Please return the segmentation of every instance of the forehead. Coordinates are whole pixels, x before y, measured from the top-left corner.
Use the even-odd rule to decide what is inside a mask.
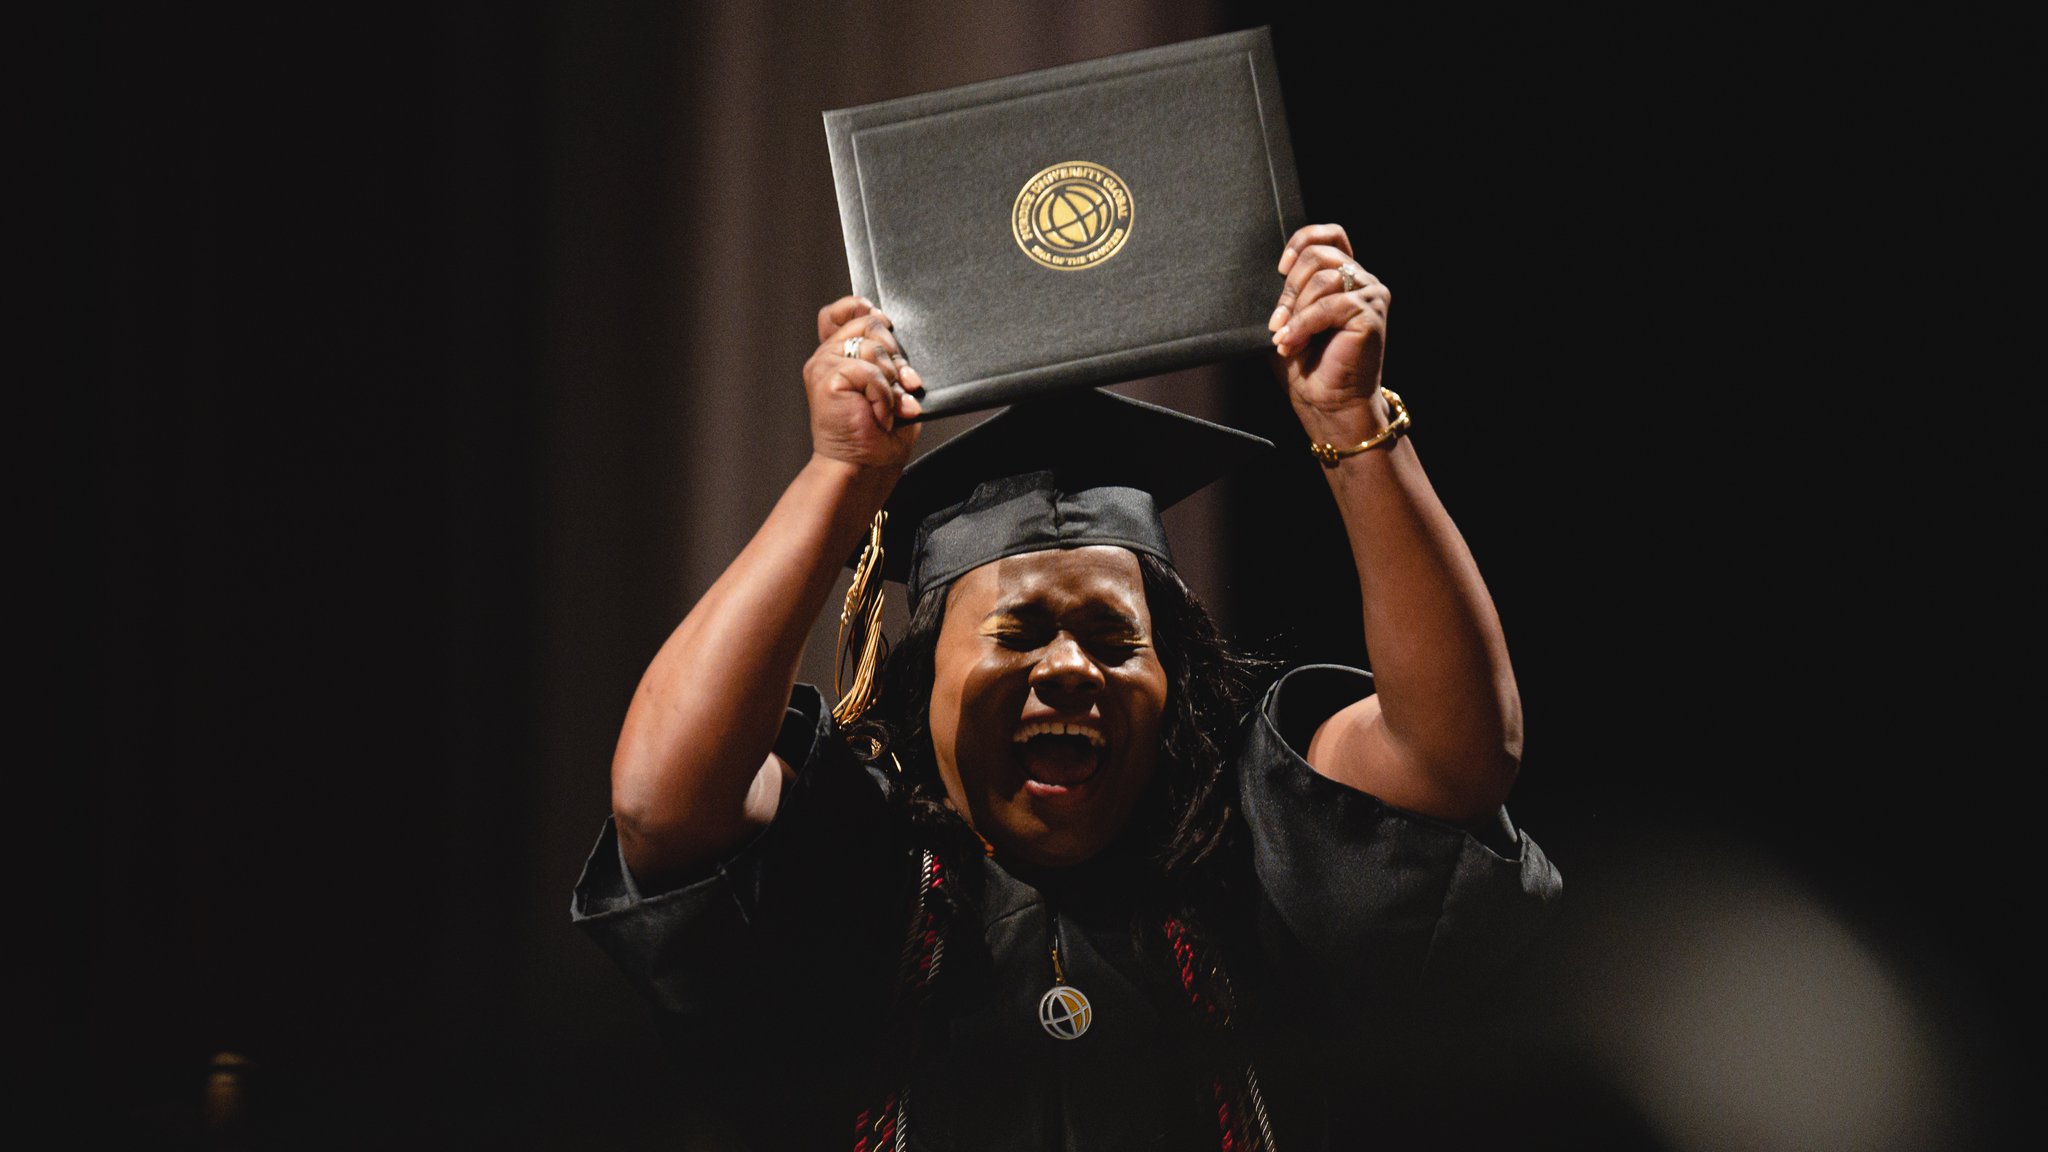
[[[1142,573],[1136,553],[1111,545],[1092,545],[1077,548],[1044,550],[1003,558],[969,571],[956,581],[948,601],[948,616],[958,613],[978,617],[994,611],[1031,607],[1059,611],[1088,606],[1110,607],[1144,620],[1147,616]]]

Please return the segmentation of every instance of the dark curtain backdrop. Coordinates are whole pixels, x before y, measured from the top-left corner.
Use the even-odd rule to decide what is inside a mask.
[[[1563,866],[1570,910],[1511,998],[1445,1080],[1390,1086],[1383,1138],[1653,1149],[1993,1147],[2010,1131],[2033,967],[2009,942],[2030,834],[2009,728],[2030,666],[2019,528],[2040,517],[1987,412],[1948,386],[1992,378],[1998,333],[2027,323],[1994,249],[2021,155],[2004,123],[2020,102],[2004,29],[1935,27],[1884,37],[1846,17],[1436,17],[1368,10],[1308,19],[1238,3],[448,3],[84,11],[57,36],[67,133],[61,217],[78,246],[58,280],[85,325],[74,346],[92,487],[91,776],[77,799],[94,896],[78,1036],[107,1122],[156,1144],[200,1146],[718,1147],[724,1140],[638,1002],[567,920],[567,891],[604,814],[611,740],[644,661],[756,526],[807,453],[799,375],[819,305],[847,290],[821,111],[1271,22],[1310,217],[1344,222],[1396,296],[1387,376],[1416,413],[1416,444],[1490,580],[1517,658],[1530,735],[1513,811]],[[1287,451],[1171,515],[1192,581],[1241,640],[1291,660],[1366,660],[1335,512],[1262,365],[1241,362],[1128,388],[1275,437]],[[830,627],[819,626],[805,675],[829,683]]]

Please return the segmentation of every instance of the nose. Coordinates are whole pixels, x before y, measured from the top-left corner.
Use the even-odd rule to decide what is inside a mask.
[[[1029,680],[1031,685],[1047,703],[1055,703],[1047,697],[1059,695],[1086,696],[1099,692],[1105,685],[1103,672],[1078,641],[1070,634],[1062,632],[1053,638],[1032,670]]]

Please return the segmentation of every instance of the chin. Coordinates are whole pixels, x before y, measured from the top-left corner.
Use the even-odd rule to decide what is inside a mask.
[[[997,846],[999,856],[1007,856],[1035,867],[1066,867],[1084,863],[1101,854],[1115,840],[1114,836],[1094,830],[1051,827],[1033,820],[1028,828],[999,824],[996,835],[989,837]]]
[[[1091,846],[1026,844],[1020,847],[1012,854],[1023,862],[1038,867],[1058,868],[1083,864],[1101,852],[1101,846]]]

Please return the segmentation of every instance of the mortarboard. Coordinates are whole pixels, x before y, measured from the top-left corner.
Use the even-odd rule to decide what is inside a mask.
[[[884,576],[908,584],[913,602],[926,590],[993,560],[1035,550],[1113,543],[1172,562],[1159,513],[1273,445],[1263,438],[1092,387],[1017,403],[909,464],[886,506]]]

